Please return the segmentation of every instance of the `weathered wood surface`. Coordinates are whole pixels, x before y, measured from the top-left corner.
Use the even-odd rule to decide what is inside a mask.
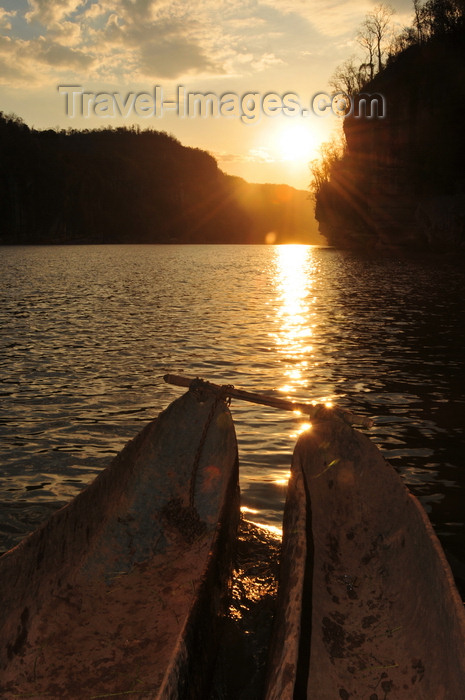
[[[237,447],[233,422],[225,404],[210,395],[201,402],[189,391],[146,427],[75,500],[52,516],[47,523],[0,559],[0,697],[91,698],[110,695],[142,698],[203,698],[201,679],[198,673],[209,654],[208,640],[214,639],[214,619],[221,605],[221,579],[225,575],[230,545],[239,514]],[[197,448],[204,437],[195,484],[194,510],[189,508],[189,485]]]
[[[338,421],[317,423],[299,439],[295,449],[285,513],[280,593],[266,700],[310,699],[315,700],[461,700],[465,697],[465,616],[463,606],[441,546],[421,505],[408,491],[397,474],[367,437]]]

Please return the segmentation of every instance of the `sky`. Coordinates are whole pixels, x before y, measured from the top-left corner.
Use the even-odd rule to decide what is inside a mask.
[[[205,0],[183,2],[168,0],[0,0],[0,112],[18,114],[30,127],[83,129],[137,125],[170,133],[185,145],[210,151],[223,171],[253,182],[278,182],[307,190],[310,181],[309,162],[318,156],[319,145],[340,128],[340,120],[326,106],[332,91],[328,83],[337,66],[360,50],[356,42],[357,30],[367,13],[378,3],[371,0]],[[411,0],[395,0],[389,4],[397,11],[393,19],[400,27],[411,23]]]

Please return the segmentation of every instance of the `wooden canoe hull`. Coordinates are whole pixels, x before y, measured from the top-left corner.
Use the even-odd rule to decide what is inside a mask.
[[[339,421],[326,421],[316,424],[300,438],[295,450],[285,511],[280,589],[273,647],[271,653],[267,700],[289,700],[297,698],[328,700],[359,698],[365,700],[461,700],[465,695],[465,616],[462,603],[440,544],[423,509],[373,443],[364,435]]]
[[[208,662],[215,621],[219,610],[239,513],[237,442],[231,416],[224,402],[210,396],[197,397],[189,391],[150,423],[76,499],[53,515],[45,525],[0,559],[0,696],[25,695],[32,697],[71,698],[134,693],[136,698],[202,698],[202,671]],[[193,465],[196,469],[193,508],[188,504]]]

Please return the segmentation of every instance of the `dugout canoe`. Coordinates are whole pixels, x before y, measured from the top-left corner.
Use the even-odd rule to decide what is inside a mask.
[[[232,419],[224,400],[203,389],[188,391],[142,430],[92,483],[69,504],[54,514],[42,527],[0,558],[0,697],[66,698],[129,697],[144,699],[205,698],[205,682],[215,647],[215,625],[221,605],[239,513],[237,444]]]
[[[338,420],[314,422],[312,429],[300,437],[295,448],[283,522],[282,564],[274,638],[270,658],[266,700],[462,700],[465,696],[465,620],[464,609],[443,551],[424,510],[374,444],[363,434]]]

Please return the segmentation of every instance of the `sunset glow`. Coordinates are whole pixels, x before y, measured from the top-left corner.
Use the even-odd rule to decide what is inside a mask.
[[[309,128],[301,124],[290,123],[282,128],[278,135],[278,150],[283,160],[288,161],[308,163],[311,158],[316,157],[318,145],[315,133]]]
[[[347,54],[370,3],[341,2],[331,7],[324,3],[280,2],[272,0],[263,5],[234,0],[225,7],[211,0],[200,3],[97,1],[43,2],[0,0],[0,111],[16,114],[34,128],[88,129],[137,125],[141,129],[156,129],[174,135],[183,145],[206,150],[216,157],[221,170],[253,182],[285,183],[306,190],[309,182],[308,161],[316,157],[317,146],[329,138],[338,120],[334,118],[312,114],[312,96],[330,90],[328,79]],[[398,22],[407,21],[411,3],[397,0]],[[198,106],[198,113],[187,113],[190,94]],[[208,104],[220,106],[210,114]],[[73,90],[79,91],[74,103]],[[114,95],[117,104],[110,105]]]

